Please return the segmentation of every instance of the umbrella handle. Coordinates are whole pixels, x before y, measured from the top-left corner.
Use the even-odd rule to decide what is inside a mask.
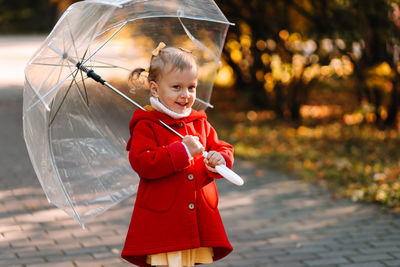
[[[226,166],[225,164],[223,164],[215,166],[215,168],[219,174],[232,183],[236,185],[241,186],[244,184],[244,180],[238,175],[233,171]],[[209,152],[203,151],[202,154],[204,158],[206,158]]]

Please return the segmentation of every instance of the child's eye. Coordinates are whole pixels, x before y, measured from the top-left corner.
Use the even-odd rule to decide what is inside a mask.
[[[178,85],[174,85],[173,88],[179,90],[181,87]]]
[[[191,86],[187,89],[191,90],[195,90],[196,88],[196,86]]]

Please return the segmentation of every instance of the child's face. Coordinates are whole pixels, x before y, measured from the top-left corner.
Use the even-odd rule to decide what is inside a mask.
[[[169,109],[179,114],[183,114],[189,110],[192,106],[194,102],[196,97],[197,77],[197,72],[196,68],[188,68],[181,70],[178,69],[170,71],[162,74],[162,75],[157,83],[153,81],[150,82],[150,86],[151,92],[153,96],[158,98],[161,103]]]

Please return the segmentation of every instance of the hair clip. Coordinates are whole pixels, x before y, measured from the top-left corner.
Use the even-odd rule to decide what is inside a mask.
[[[193,52],[189,50],[182,47],[179,47],[180,50],[188,53],[192,53]]]
[[[156,48],[152,51],[152,55],[154,56],[158,56],[159,52],[164,48],[166,47],[166,44],[164,42],[160,42],[157,47],[158,48]]]
[[[140,73],[140,76],[146,77],[146,79],[149,75],[149,72],[148,71],[144,71]]]
[[[151,68],[148,67],[144,69],[144,73],[145,72],[149,73],[149,69]]]

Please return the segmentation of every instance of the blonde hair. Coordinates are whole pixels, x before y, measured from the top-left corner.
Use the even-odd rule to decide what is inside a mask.
[[[162,76],[168,72],[177,70],[181,71],[188,68],[196,68],[197,72],[197,64],[194,55],[190,52],[186,50],[173,47],[166,47],[159,51],[158,55],[153,55],[150,62],[150,66],[147,70],[143,68],[136,68],[130,73],[129,80],[132,84],[136,85],[141,76],[142,72],[148,72],[147,79],[148,83],[152,81],[157,82]]]

